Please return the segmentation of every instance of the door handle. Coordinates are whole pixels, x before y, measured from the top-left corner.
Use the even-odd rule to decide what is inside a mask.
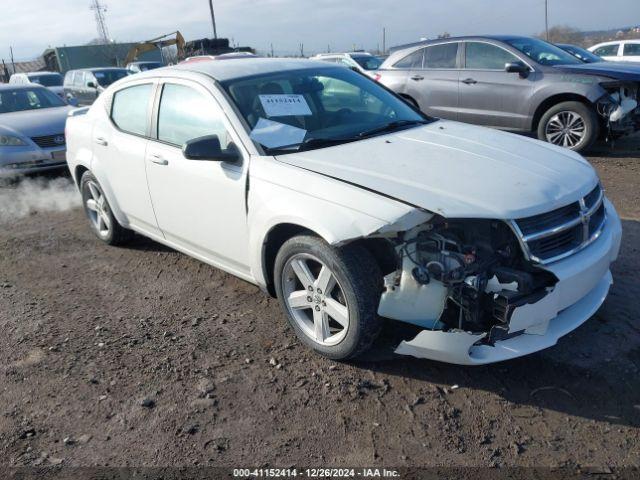
[[[97,144],[103,146],[107,146],[108,144],[107,140],[102,137],[96,137],[95,142]]]
[[[164,166],[168,165],[169,162],[159,154],[151,154],[150,157],[151,162],[155,163],[156,164]]]
[[[464,83],[468,85],[476,84],[478,82],[474,79],[472,78],[468,78],[463,80],[462,79],[462,83]]]
[[[419,81],[424,79],[424,77],[420,75],[415,75],[410,78],[415,81]]]

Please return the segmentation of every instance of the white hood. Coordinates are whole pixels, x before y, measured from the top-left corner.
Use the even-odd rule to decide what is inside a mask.
[[[549,211],[572,202],[585,195],[597,184],[598,178],[593,168],[578,154],[562,148],[521,136],[455,122],[440,120],[425,126],[333,147],[278,156],[279,161],[357,185],[451,218],[482,218],[505,219],[521,218]]]

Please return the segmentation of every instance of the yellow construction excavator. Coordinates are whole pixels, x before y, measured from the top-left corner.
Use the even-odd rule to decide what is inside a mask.
[[[163,35],[137,44],[129,50],[125,61],[125,65],[137,60],[139,55],[145,52],[163,48],[172,45],[176,45],[177,49],[177,59],[180,60],[184,58],[184,51],[185,41],[182,35],[178,30],[169,34]]]

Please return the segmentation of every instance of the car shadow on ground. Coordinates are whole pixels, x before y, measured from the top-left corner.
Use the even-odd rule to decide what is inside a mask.
[[[466,367],[396,355],[393,351],[400,338],[412,338],[412,326],[404,330],[391,320],[386,323],[381,339],[371,352],[361,361],[352,363],[357,369],[370,370],[394,377],[404,377],[425,382],[491,392],[512,404],[511,408],[526,406],[541,410],[553,410],[571,416],[577,416],[613,424],[640,427],[640,327],[637,321],[640,316],[640,297],[638,249],[640,234],[640,222],[633,220],[623,220],[623,244],[620,257],[612,267],[614,282],[608,298],[597,314],[575,331],[560,340],[555,347],[521,358],[487,366]]]

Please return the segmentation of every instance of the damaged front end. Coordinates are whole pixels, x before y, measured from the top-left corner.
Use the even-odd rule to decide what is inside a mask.
[[[482,364],[509,359],[548,347],[556,343],[558,338],[574,329],[592,315],[606,297],[611,281],[609,266],[619,241],[619,220],[612,209],[610,222],[612,231],[598,231],[598,239],[603,232],[606,237],[597,248],[579,251],[556,268],[535,262],[523,253],[522,245],[509,222],[497,220],[469,219],[448,220],[436,215],[427,223],[385,238],[393,247],[397,264],[394,271],[387,270],[378,310],[380,316],[416,325],[420,330],[417,334],[400,342],[395,353],[461,364]],[[550,237],[548,242],[559,242],[558,238]]]
[[[621,136],[633,133],[640,130],[640,83],[634,82],[614,81],[599,84],[607,93],[600,98],[596,103],[596,109],[599,115],[604,121],[606,128],[606,136],[607,140],[615,139]]]

